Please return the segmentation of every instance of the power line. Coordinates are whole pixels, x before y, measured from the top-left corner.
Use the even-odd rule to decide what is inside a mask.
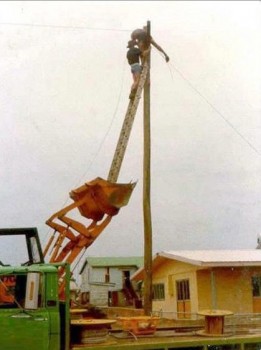
[[[183,73],[178,70],[172,63],[169,63],[176,71],[189,85],[210,107],[214,110],[239,137],[256,153],[260,156],[261,156],[261,154],[257,148],[252,144],[250,142],[244,135],[240,133],[232,123],[205,97],[196,87],[194,87],[192,83],[185,77]],[[170,71],[173,81],[173,78],[171,70]]]
[[[105,28],[96,28],[85,26],[75,26],[55,25],[49,24],[23,23],[4,22],[0,22],[0,25],[15,26],[37,27],[47,28],[66,29],[88,30],[99,31],[108,31],[125,32],[129,32],[132,30],[125,29]]]

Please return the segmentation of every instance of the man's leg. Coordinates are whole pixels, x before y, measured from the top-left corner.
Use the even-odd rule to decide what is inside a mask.
[[[140,77],[140,73],[139,72],[135,72],[133,75],[134,79],[134,81],[133,85],[132,90],[137,90],[138,85]]]
[[[140,77],[140,73],[139,72],[135,72],[134,74],[133,72],[133,77],[134,81],[132,85],[131,92],[129,96],[130,99],[134,99],[135,95],[137,91],[139,81]]]

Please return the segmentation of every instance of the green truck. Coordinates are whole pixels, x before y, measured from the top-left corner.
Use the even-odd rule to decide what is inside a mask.
[[[26,253],[22,256],[27,259],[18,266],[11,265],[7,262],[0,261],[0,325],[1,335],[0,348],[3,350],[35,350],[67,350],[70,348],[69,339],[70,314],[69,309],[69,288],[70,274],[69,265],[65,263],[57,264],[59,263],[49,264],[44,262],[41,246],[36,228],[26,228],[22,229],[0,229],[0,237],[4,240],[10,238],[14,243],[18,241],[26,246]],[[58,295],[58,271],[61,267],[65,272],[65,296],[64,300],[59,300]],[[12,255],[17,254],[17,250],[12,250]],[[13,248],[12,244],[9,249]]]

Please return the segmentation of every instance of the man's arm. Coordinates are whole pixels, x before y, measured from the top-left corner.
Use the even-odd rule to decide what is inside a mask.
[[[150,41],[151,45],[152,45],[157,49],[164,54],[166,62],[170,61],[169,60],[169,58],[165,51],[157,44],[153,38],[152,37]]]

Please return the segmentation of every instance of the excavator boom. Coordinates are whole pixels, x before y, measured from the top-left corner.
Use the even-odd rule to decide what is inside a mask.
[[[117,181],[127,146],[131,131],[133,123],[136,113],[141,95],[147,77],[148,69],[148,65],[147,61],[145,61],[139,82],[136,94],[134,100],[130,100],[128,108],[125,117],[120,134],[109,173],[108,176],[108,181],[115,182]]]

